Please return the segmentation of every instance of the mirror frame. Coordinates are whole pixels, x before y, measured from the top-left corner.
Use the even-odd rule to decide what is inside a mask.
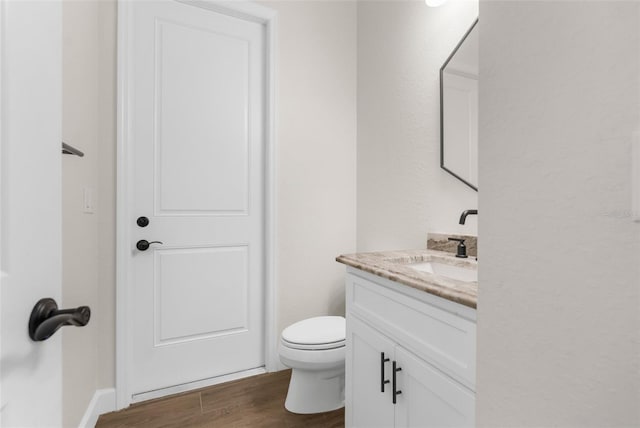
[[[440,69],[440,164],[441,168],[449,173],[477,192],[478,191],[478,187],[472,184],[448,168],[444,164],[444,70],[460,48],[469,35],[479,22],[479,18],[476,19],[471,26],[466,32],[460,41],[446,60]]]

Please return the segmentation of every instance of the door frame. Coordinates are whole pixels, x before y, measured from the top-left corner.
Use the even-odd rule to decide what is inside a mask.
[[[116,229],[116,378],[116,408],[121,409],[131,405],[132,395],[129,375],[132,370],[132,348],[133,338],[129,326],[133,310],[128,293],[132,280],[132,268],[129,262],[132,242],[129,232],[132,215],[132,159],[130,111],[132,67],[130,34],[132,33],[131,0],[118,0],[117,59],[117,140]],[[277,347],[276,272],[276,115],[275,107],[276,85],[276,47],[277,11],[250,1],[198,0],[163,0],[179,2],[263,25],[265,38],[265,88],[264,119],[265,123],[264,196],[265,201],[264,212],[264,264],[265,268],[264,299],[264,343],[265,371],[274,371],[279,368]]]

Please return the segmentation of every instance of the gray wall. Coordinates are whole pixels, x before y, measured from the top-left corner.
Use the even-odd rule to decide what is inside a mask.
[[[477,416],[478,426],[638,426],[640,422],[640,261],[640,223],[631,222],[631,148],[633,131],[639,131],[640,67],[640,2],[540,2],[482,1],[480,7],[480,218],[481,255],[479,267]]]

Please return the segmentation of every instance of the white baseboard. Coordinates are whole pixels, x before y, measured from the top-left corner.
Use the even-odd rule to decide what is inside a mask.
[[[170,387],[143,393],[133,395],[131,403],[136,403],[167,396],[177,394],[188,391],[207,387],[265,373],[267,372],[264,367],[260,367],[243,371],[197,381]]]
[[[110,388],[106,389],[102,389],[96,390],[79,425],[79,428],[94,428],[100,415],[116,410],[116,396],[114,388]]]

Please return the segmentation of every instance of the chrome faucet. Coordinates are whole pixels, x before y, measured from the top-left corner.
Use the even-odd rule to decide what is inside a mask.
[[[464,225],[466,220],[466,217],[469,215],[476,215],[478,214],[478,210],[476,209],[472,209],[470,210],[466,210],[462,213],[460,217],[459,224]]]

